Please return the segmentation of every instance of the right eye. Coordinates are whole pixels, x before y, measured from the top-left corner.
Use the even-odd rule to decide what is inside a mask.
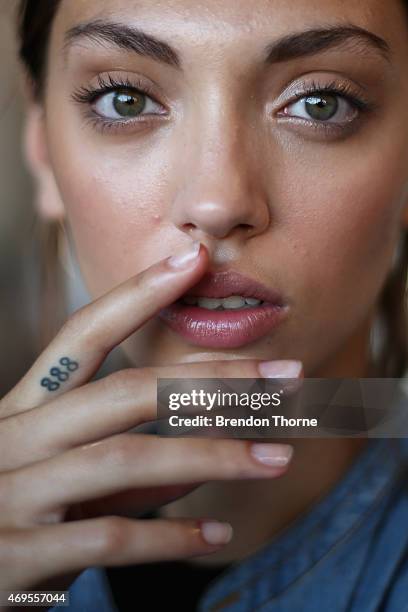
[[[105,93],[99,96],[93,104],[95,112],[101,116],[108,119],[132,119],[141,115],[162,114],[162,112],[155,113],[157,109],[161,110],[163,108],[145,93],[139,90],[126,88],[122,88]]]

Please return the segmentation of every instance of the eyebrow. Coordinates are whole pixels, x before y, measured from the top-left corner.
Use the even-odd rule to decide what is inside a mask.
[[[299,32],[291,33],[273,42],[266,47],[265,64],[272,64],[312,55],[338,47],[352,44],[356,51],[369,52],[373,50],[380,53],[388,62],[390,58],[390,47],[386,41],[372,32],[353,24],[344,24],[313,28]],[[98,19],[76,25],[68,30],[64,37],[63,52],[66,54],[70,47],[82,40],[87,39],[102,44],[106,44],[147,57],[181,70],[182,64],[179,53],[167,43],[135,27],[112,21]]]
[[[272,63],[285,61],[304,56],[315,54],[321,51],[346,45],[351,43],[357,52],[358,45],[364,51],[368,51],[373,50],[380,53],[388,62],[390,58],[390,48],[387,42],[382,38],[370,31],[353,24],[345,24],[311,29],[297,33],[287,35],[270,45],[267,51],[267,62]]]
[[[125,24],[97,19],[92,21],[79,24],[69,29],[65,34],[64,39],[63,51],[65,54],[72,45],[84,39],[88,39],[101,44],[107,43],[120,49],[133,52],[139,55],[148,57],[159,62],[164,63],[177,68],[181,68],[181,63],[178,53],[168,44],[148,34],[137,28]]]

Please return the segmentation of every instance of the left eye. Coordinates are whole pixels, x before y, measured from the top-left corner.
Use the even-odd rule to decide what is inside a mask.
[[[155,102],[148,96],[141,91],[125,89],[120,89],[101,95],[94,104],[94,108],[98,114],[106,118],[113,119],[120,119],[133,118],[143,114],[155,113],[156,110],[161,108],[159,104]]]
[[[315,121],[340,123],[352,120],[357,113],[357,109],[343,97],[334,94],[316,93],[300,99],[286,107],[284,114],[300,118],[311,119]]]

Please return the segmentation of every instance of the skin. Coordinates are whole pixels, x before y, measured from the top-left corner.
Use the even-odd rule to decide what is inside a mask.
[[[192,237],[207,246],[210,271],[238,270],[281,292],[290,307],[288,319],[274,333],[239,351],[203,351],[176,336],[153,317],[121,343],[132,367],[154,367],[224,359],[300,359],[307,377],[362,377],[370,373],[369,339],[379,295],[392,264],[399,236],[408,223],[407,25],[402,3],[376,0],[295,2],[258,0],[250,4],[236,0],[199,3],[182,0],[152,2],[63,0],[52,29],[44,106],[29,103],[26,136],[27,159],[37,180],[39,209],[44,217],[66,220],[84,279],[93,299],[187,244]],[[285,478],[263,482],[208,483],[162,510],[164,516],[196,516],[210,513],[242,526],[242,517],[257,511],[258,525],[237,530],[233,543],[208,557],[206,562],[224,562],[245,556],[300,513],[339,479],[365,443],[361,440],[316,440],[294,439],[295,459]],[[150,81],[168,117],[117,133],[101,133],[84,120],[84,111],[70,97],[79,87],[96,85],[96,74],[107,74]],[[349,130],[334,133],[316,129],[291,117],[278,118],[277,113],[289,105],[291,84],[308,84],[314,79],[323,85],[339,79],[365,95],[375,109],[362,114]],[[264,68],[259,61],[265,46],[278,37],[309,27],[347,21],[385,38],[393,53],[389,63],[378,53],[348,46]],[[65,31],[92,18],[115,18],[142,28],[176,47],[182,59],[184,73],[146,58],[84,42],[70,50],[65,63],[61,51]],[[262,500],[251,505],[242,508],[241,499]]]
[[[95,3],[62,1],[53,29],[45,103],[46,113],[42,149],[46,150],[56,194],[47,206],[51,215],[64,217],[70,227],[84,279],[93,298],[187,243],[189,237],[203,241],[211,253],[211,272],[234,268],[280,291],[291,308],[289,319],[271,338],[267,336],[237,353],[255,357],[299,359],[304,363],[306,376],[346,376],[366,367],[366,346],[361,337],[389,270],[399,231],[407,216],[407,135],[403,120],[407,113],[404,101],[408,83],[404,70],[408,48],[403,10],[397,1],[385,7],[379,2],[297,2],[295,11],[284,2],[257,2],[256,9],[240,2],[194,4],[184,1],[154,3],[109,1]],[[158,100],[169,108],[167,121],[154,120],[148,127],[132,127],[119,134],[100,134],[84,120],[83,111],[69,97],[79,86],[95,85],[95,74],[141,76],[155,82]],[[291,120],[265,120],[264,108],[282,109],[289,100],[288,86],[320,78],[323,85],[340,75],[347,83],[361,83],[378,110],[364,116],[352,135],[326,136]],[[355,45],[261,69],[259,58],[264,47],[278,36],[316,24],[340,22],[342,18],[384,37],[395,54],[391,65],[374,52],[355,62]],[[108,16],[132,23],[176,46],[183,60],[185,74],[152,60],[84,42],[69,51],[66,65],[60,54],[64,32],[77,23]],[[198,351],[154,319],[123,346],[133,365],[181,362],[196,358]]]
[[[0,463],[0,495],[3,503],[0,524],[0,585],[3,590],[32,588],[65,590],[82,570],[95,565],[118,565],[205,555],[217,550],[231,538],[231,527],[212,522],[190,519],[142,521],[136,518],[148,510],[187,493],[202,482],[218,480],[274,478],[285,473],[289,458],[287,446],[280,443],[269,445],[270,456],[276,459],[266,465],[253,452],[255,446],[246,441],[207,439],[163,439],[153,435],[126,433],[131,429],[156,418],[156,377],[237,376],[254,377],[261,374],[254,360],[229,361],[152,368],[123,370],[86,385],[109,352],[153,315],[156,305],[162,308],[168,298],[174,299],[202,274],[208,262],[208,255],[203,248],[199,255],[180,268],[166,260],[137,275],[73,314],[23,378],[0,402],[0,443],[5,450]],[[51,365],[60,363],[61,354],[69,355],[70,375],[52,395],[39,382]],[[0,606],[1,611],[13,608]]]

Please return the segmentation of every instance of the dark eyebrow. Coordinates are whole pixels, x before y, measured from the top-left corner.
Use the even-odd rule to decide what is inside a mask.
[[[66,52],[71,45],[82,38],[87,38],[103,44],[107,42],[121,49],[132,51],[140,55],[149,57],[155,60],[177,68],[181,67],[180,59],[176,51],[168,44],[152,36],[147,34],[141,30],[124,24],[100,20],[96,20],[76,25],[67,31],[64,37],[63,51]]]
[[[390,52],[390,48],[387,42],[383,39],[370,31],[353,24],[348,24],[344,25],[336,25],[318,28],[314,28],[297,33],[287,35],[277,41],[272,43],[267,49],[267,63],[272,63],[281,62],[318,53],[318,52],[352,43],[357,52],[359,46],[362,51],[371,50],[380,51],[386,60],[389,60]]]
[[[350,43],[355,43],[355,50],[377,50],[389,61],[390,49],[386,41],[372,32],[352,24],[314,28],[296,33],[289,34],[270,44],[266,49],[266,63],[271,64],[290,60],[314,54]],[[101,44],[107,43],[169,65],[181,69],[181,62],[180,57],[175,49],[165,42],[134,27],[121,23],[99,19],[79,24],[69,29],[64,36],[63,52],[66,53],[69,47],[82,39],[87,38]]]

